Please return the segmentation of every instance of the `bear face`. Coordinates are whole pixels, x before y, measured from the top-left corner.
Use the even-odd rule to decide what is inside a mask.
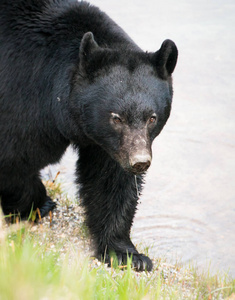
[[[93,35],[89,33],[85,35],[81,44],[81,50],[79,71],[75,79],[75,86],[72,99],[71,108],[72,114],[82,115],[83,131],[90,140],[99,145],[127,171],[137,174],[145,172],[150,165],[152,156],[151,145],[154,139],[161,131],[170,115],[172,94],[172,86],[169,74],[166,78],[160,78],[161,73],[154,63],[154,55],[140,52],[128,52],[124,55],[118,51],[100,48],[94,40]]]

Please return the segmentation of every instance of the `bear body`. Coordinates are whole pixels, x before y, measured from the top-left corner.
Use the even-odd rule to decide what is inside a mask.
[[[77,176],[82,203],[85,209],[86,221],[94,242],[97,257],[110,263],[110,255],[115,252],[120,264],[125,263],[128,255],[132,257],[133,266],[138,270],[151,270],[152,266],[151,260],[137,251],[130,239],[130,231],[138,200],[137,187],[140,192],[144,174],[151,162],[151,143],[164,126],[170,114],[172,97],[172,82],[171,75],[175,67],[178,53],[175,44],[167,39],[156,53],[144,53],[119,26],[97,8],[85,2],[58,0],[16,0],[11,3],[6,0],[1,0],[0,5],[0,192],[1,204],[4,214],[19,213],[22,218],[27,217],[33,209],[39,208],[43,217],[56,206],[47,195],[39,175],[40,170],[44,167],[59,161],[68,146],[72,144],[78,151]]]

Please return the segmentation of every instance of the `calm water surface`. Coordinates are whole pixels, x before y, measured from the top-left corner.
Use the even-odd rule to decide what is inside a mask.
[[[214,270],[220,269],[235,274],[235,94],[234,90],[235,68],[235,41],[234,37],[235,19],[235,4],[233,0],[186,1],[180,0],[176,2],[172,0],[157,1],[153,0],[128,0],[97,0],[91,2],[99,6],[121,25],[143,50],[156,51],[164,39],[169,38],[175,41],[179,49],[179,59],[174,76],[174,103],[171,117],[162,133],[155,141],[153,147],[153,162],[146,178],[146,183],[132,230],[132,236],[135,243],[151,246],[151,255],[162,255],[173,260],[178,259],[185,263],[192,261],[204,266],[210,262]],[[43,172],[45,177],[50,170],[54,175],[59,169],[66,189],[71,195],[75,196],[75,187],[73,183],[74,163],[76,156],[70,149],[59,165],[47,168]]]

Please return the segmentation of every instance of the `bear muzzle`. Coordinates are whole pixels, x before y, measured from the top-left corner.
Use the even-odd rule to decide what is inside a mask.
[[[152,159],[150,154],[149,153],[145,153],[143,154],[137,154],[132,157],[130,157],[130,162],[131,172],[135,174],[140,174],[146,171],[150,167],[151,163],[151,159]]]

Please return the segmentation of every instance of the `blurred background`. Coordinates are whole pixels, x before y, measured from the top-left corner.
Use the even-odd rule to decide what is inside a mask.
[[[90,3],[98,6],[117,22],[144,51],[156,51],[167,37],[175,42],[179,51],[179,58],[174,74],[174,94],[172,114],[165,128],[153,144],[153,161],[146,179],[146,184],[140,202],[132,231],[132,238],[135,243],[150,247],[150,256],[165,257],[173,262],[180,261],[185,264],[192,263],[204,268],[210,264],[212,270],[228,271],[235,276],[235,91],[235,33],[235,0],[213,0],[203,1],[181,0],[177,1],[169,0],[160,1],[156,0],[94,0]],[[69,194],[75,198],[76,189],[73,182],[74,164],[77,156],[69,149],[60,164],[48,167],[42,172],[44,177],[53,176],[60,170],[60,178]]]

